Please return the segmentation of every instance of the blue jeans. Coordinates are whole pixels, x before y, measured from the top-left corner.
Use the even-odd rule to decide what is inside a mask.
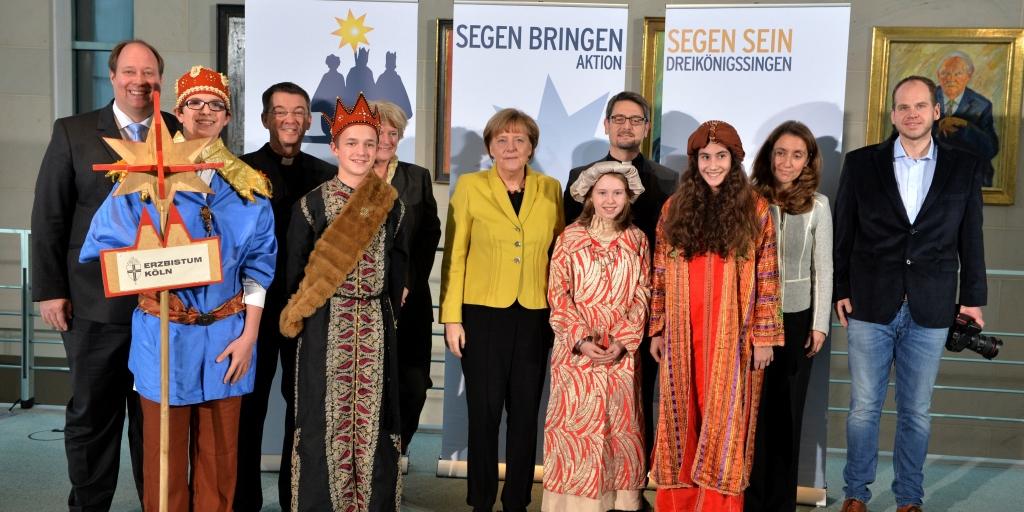
[[[895,365],[895,396],[897,411],[897,422],[894,447],[894,478],[892,489],[898,506],[923,503],[923,466],[927,451],[930,432],[930,409],[932,393],[948,328],[926,328],[915,323],[905,301],[894,318],[889,324],[879,324],[850,319],[848,324],[849,366],[852,382],[849,414],[847,418],[847,463],[844,470],[845,496],[867,503],[872,496],[868,486],[874,481],[876,473],[880,415],[886,396],[890,370]]]

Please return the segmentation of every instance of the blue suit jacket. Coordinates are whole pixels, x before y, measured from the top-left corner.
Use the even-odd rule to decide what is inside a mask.
[[[994,128],[994,121],[992,105],[991,101],[969,88],[966,88],[960,102],[957,106],[956,111],[951,114],[943,111],[940,119],[951,116],[965,120],[968,124],[949,136],[942,136],[938,131],[938,122],[934,128],[934,136],[940,141],[978,156],[983,162],[984,186],[992,186],[993,170],[990,162],[997,154],[999,150],[999,140]],[[936,91],[938,101],[944,110],[946,99],[940,86]]]

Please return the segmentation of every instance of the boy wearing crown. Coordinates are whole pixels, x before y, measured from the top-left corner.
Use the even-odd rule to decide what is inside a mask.
[[[404,210],[395,190],[372,171],[377,150],[380,119],[361,94],[350,111],[337,99],[335,117],[327,119],[331,126],[331,149],[338,160],[338,175],[304,196],[295,206],[288,232],[286,285],[293,293],[280,318],[281,331],[287,337],[298,337],[296,370],[295,431],[292,458],[292,509],[296,511],[352,510],[363,511],[398,511],[400,499],[399,467],[400,449],[400,428],[397,390],[396,315],[401,302],[407,253],[401,242],[400,226]]]
[[[223,280],[218,283],[174,290],[170,294],[169,334],[170,370],[169,380],[170,434],[168,511],[231,511],[235,484],[238,422],[241,396],[253,390],[256,339],[266,289],[274,276],[277,247],[267,179],[232,155],[217,137],[230,120],[231,105],[226,77],[208,68],[196,66],[177,80],[175,113],[184,128],[175,141],[214,138],[201,152],[200,163],[222,162],[223,167],[199,170],[196,174],[208,188],[208,192],[178,191],[172,201],[182,223],[192,238],[219,237]],[[155,291],[139,294],[139,305],[133,313],[129,366],[142,399],[143,423],[144,481],[143,504],[146,511],[159,510],[160,413],[160,339],[159,300]],[[113,196],[126,182],[122,173],[118,184],[94,216],[80,256],[82,261],[98,259],[100,250],[133,246],[143,210],[153,219],[161,218],[152,199],[136,193]]]

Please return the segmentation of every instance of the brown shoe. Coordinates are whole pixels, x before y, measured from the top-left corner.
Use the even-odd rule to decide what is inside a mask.
[[[847,498],[844,502],[840,512],[867,512],[867,508],[865,504],[861,501],[853,498]],[[899,512],[903,512],[902,510]]]
[[[897,512],[923,512],[922,506],[914,504],[912,505],[907,505],[901,506],[897,508]]]

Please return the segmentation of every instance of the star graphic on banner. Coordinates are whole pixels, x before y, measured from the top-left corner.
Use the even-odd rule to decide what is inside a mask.
[[[365,37],[367,33],[373,30],[373,27],[366,26],[364,22],[366,17],[365,13],[361,16],[357,18],[354,17],[350,8],[345,19],[335,17],[338,24],[339,28],[330,34],[340,36],[339,49],[347,45],[352,47],[354,53],[357,49],[360,43],[369,45],[368,39]]]
[[[540,130],[542,142],[539,146],[534,162],[537,168],[548,174],[568,173],[569,169],[602,158],[607,152],[607,141],[594,138],[595,128],[602,120],[608,93],[601,95],[574,113],[569,114],[550,76],[547,76],[537,120]]]

